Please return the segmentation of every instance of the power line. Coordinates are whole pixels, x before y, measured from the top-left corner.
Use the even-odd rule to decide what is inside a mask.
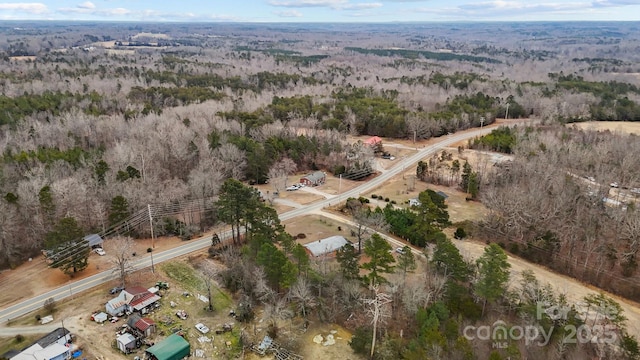
[[[138,210],[124,219],[112,225],[108,228],[98,233],[101,238],[106,239],[112,236],[127,233],[133,228],[137,228],[148,222],[150,215],[156,219],[189,213],[202,212],[210,211],[215,209],[214,197],[212,197],[186,200],[172,201],[166,203],[148,204],[147,208]],[[89,246],[87,241],[83,239],[74,240],[78,245],[69,246],[61,251],[50,255],[56,259],[48,266],[55,267],[67,261],[72,261],[85,254],[83,254]],[[148,225],[151,229],[152,223]],[[81,244],[85,246],[78,246]]]

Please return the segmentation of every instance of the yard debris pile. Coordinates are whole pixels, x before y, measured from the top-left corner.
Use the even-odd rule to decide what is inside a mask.
[[[179,310],[176,312],[176,316],[181,319],[184,320],[186,320],[188,317],[188,315],[185,310]]]
[[[303,357],[288,350],[282,347],[269,336],[265,336],[259,345],[252,344],[250,348],[253,352],[261,355],[265,355],[268,353],[273,353],[276,360],[302,360]]]
[[[336,339],[334,335],[338,332],[335,330],[331,330],[329,334],[325,336],[324,337],[321,333],[313,337],[312,341],[317,344],[325,346],[330,346],[336,344]],[[339,336],[338,339],[340,339]]]
[[[209,343],[214,339],[203,335],[203,336],[198,337],[197,341],[198,340],[201,343]]]

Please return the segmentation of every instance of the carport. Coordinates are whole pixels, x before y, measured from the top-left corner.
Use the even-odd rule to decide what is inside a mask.
[[[161,342],[147,349],[146,352],[149,355],[148,358],[154,360],[180,360],[190,356],[190,344],[182,337],[173,333]]]

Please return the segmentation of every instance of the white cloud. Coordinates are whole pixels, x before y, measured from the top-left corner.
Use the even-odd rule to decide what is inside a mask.
[[[115,8],[111,9],[107,9],[96,11],[96,14],[107,16],[118,16],[127,15],[131,13],[131,11],[125,8]]]
[[[24,12],[34,14],[40,14],[47,13],[48,9],[46,5],[42,3],[0,3],[0,11],[7,10]]]
[[[636,0],[597,0],[592,3],[593,7],[599,8],[604,7],[620,7],[625,6],[640,5],[640,1]]]
[[[337,10],[365,10],[377,8],[384,6],[381,2],[363,3],[350,3],[349,0],[277,0],[273,0],[268,3],[273,6],[282,7],[294,8],[317,7],[325,7]]]
[[[530,11],[541,10],[556,10],[561,9],[583,7],[585,3],[558,3],[526,2],[520,1],[498,0],[493,1],[484,2],[462,5],[461,8],[471,10],[526,10]]]
[[[339,6],[348,4],[348,0],[299,0],[283,1],[273,0],[268,3],[273,6],[286,7],[330,7],[334,8]]]
[[[378,8],[383,6],[383,4],[381,3],[359,3],[355,4],[346,4],[338,7],[339,9],[348,10],[362,10]]]
[[[96,6],[91,2],[89,1],[87,1],[77,5],[78,8],[85,9],[95,9]]]
[[[303,14],[296,10],[289,10],[285,11],[278,11],[272,12],[276,15],[280,17],[289,18],[301,17],[304,15]]]

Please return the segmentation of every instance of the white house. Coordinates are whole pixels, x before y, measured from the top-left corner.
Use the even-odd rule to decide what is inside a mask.
[[[70,358],[73,350],[70,343],[71,339],[71,333],[65,328],[58,328],[38,340],[30,346],[15,355],[8,358],[12,360],[65,360]]]

